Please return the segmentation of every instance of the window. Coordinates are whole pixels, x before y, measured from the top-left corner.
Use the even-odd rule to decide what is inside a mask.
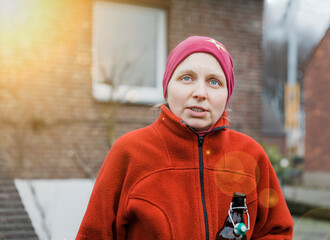
[[[102,101],[117,100],[125,102],[148,103],[156,103],[162,101],[163,97],[162,92],[162,78],[166,61],[166,14],[164,10],[146,7],[135,6],[123,4],[98,1],[94,3],[93,18],[93,89],[93,96],[98,100]]]

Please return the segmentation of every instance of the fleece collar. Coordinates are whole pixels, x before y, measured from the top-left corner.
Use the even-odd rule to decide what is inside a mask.
[[[161,105],[161,114],[159,118],[158,117],[158,121],[161,121],[161,123],[166,125],[169,129],[180,135],[186,135],[188,131],[192,133],[193,133],[186,123],[181,119],[171,112],[169,108],[165,105]],[[225,110],[222,116],[217,122],[214,126],[213,129],[214,129],[221,127],[226,127],[222,130],[226,130],[229,126],[229,122],[228,120],[226,111]]]

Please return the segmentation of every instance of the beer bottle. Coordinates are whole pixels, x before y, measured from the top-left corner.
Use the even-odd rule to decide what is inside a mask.
[[[249,231],[249,215],[247,209],[246,202],[246,198],[245,194],[239,193],[234,193],[233,196],[228,213],[228,215],[225,221],[223,228],[219,230],[216,236],[216,240],[245,240],[247,239],[245,234],[248,229]],[[244,222],[243,211],[248,217],[248,226],[247,228]]]

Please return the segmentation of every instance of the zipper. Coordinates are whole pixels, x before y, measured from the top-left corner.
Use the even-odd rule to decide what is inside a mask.
[[[208,132],[203,136],[199,136],[199,134],[191,127],[182,120],[181,119],[181,123],[187,125],[191,131],[192,131],[197,135],[198,139],[198,143],[199,161],[199,168],[200,182],[201,194],[203,211],[204,219],[204,223],[206,236],[206,240],[209,240],[209,229],[207,213],[205,198],[204,181],[204,172],[203,153],[203,145],[204,139],[206,135],[212,132],[218,131],[227,128],[227,125],[224,125],[220,127],[214,129]]]
[[[204,180],[204,173],[203,154],[203,147],[204,137],[200,137],[200,135],[198,139],[199,158],[199,167],[200,183],[201,193],[203,210],[204,218],[204,222],[206,234],[206,240],[209,240],[209,230],[207,212],[205,200]]]

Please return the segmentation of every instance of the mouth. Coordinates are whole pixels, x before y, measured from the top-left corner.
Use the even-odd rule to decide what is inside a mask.
[[[197,106],[191,106],[193,107],[189,107],[187,108],[194,112],[206,112],[207,110],[201,107]]]

